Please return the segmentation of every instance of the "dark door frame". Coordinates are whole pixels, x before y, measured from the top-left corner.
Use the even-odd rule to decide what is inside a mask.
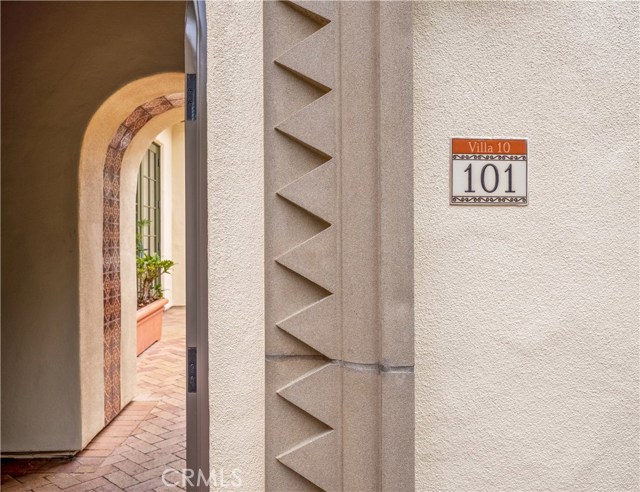
[[[185,70],[186,74],[185,103],[186,115],[185,119],[186,207],[186,264],[187,268],[186,285],[187,309],[186,345],[187,409],[187,447],[186,464],[195,479],[192,486],[187,483],[187,491],[208,491],[209,463],[209,412],[208,389],[208,314],[207,199],[207,143],[206,92],[206,29],[205,2],[196,0],[188,0],[186,4],[185,35]],[[202,483],[196,483],[199,476],[208,478]]]

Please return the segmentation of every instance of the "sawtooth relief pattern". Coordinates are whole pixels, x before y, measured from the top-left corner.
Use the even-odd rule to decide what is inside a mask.
[[[264,5],[265,181],[265,209],[266,491],[413,491],[413,336],[412,163],[411,5],[404,2],[265,1]]]
[[[277,94],[295,101],[297,106],[282,104],[280,117],[266,126],[279,151],[270,162],[287,160],[293,163],[289,168],[282,166],[270,194],[277,207],[285,212],[273,218],[286,223],[275,225],[286,234],[293,221],[306,222],[305,235],[299,235],[293,245],[282,243],[283,251],[276,251],[267,261],[275,262],[274,276],[294,276],[288,282],[294,284],[293,289],[308,290],[313,296],[301,296],[297,302],[283,302],[280,317],[272,318],[281,338],[295,338],[297,345],[274,351],[284,359],[268,363],[282,365],[297,365],[296,357],[308,357],[296,370],[285,370],[273,388],[277,397],[286,401],[285,405],[294,405],[297,419],[313,420],[292,431],[298,436],[274,448],[273,457],[280,465],[279,473],[285,476],[276,488],[294,487],[298,490],[340,491],[340,459],[341,381],[340,368],[332,361],[340,358],[340,340],[336,299],[338,272],[338,254],[336,241],[337,213],[336,103],[334,89],[335,83],[336,29],[332,21],[334,6],[323,2],[287,2],[270,6],[274,16],[281,15],[307,28],[294,33],[299,37],[289,47],[282,43],[281,52],[264,61],[291,90]],[[285,300],[291,287],[282,281],[274,294]],[[295,160],[306,160],[306,165],[296,167]],[[286,433],[288,428],[281,426],[273,432]],[[294,478],[290,471],[305,479]],[[284,473],[282,465],[290,470]]]

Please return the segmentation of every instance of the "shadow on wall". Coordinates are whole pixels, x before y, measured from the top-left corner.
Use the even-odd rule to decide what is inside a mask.
[[[89,257],[81,254],[81,234],[94,243],[87,251],[97,251],[101,262],[102,198],[78,169],[78,156],[87,156],[82,139],[97,108],[131,81],[153,79],[153,74],[172,74],[172,88],[157,86],[155,90],[131,92],[131,105],[116,113],[119,119],[113,127],[103,120],[99,130],[110,137],[96,142],[100,147],[92,162],[94,173],[88,173],[102,185],[101,169],[107,148],[118,126],[136,107],[156,97],[183,91],[182,73],[184,65],[184,4],[180,2],[120,2],[115,9],[112,2],[2,2],[2,159],[11,165],[2,168],[2,282],[13,287],[2,291],[2,452],[78,451],[104,424],[102,345],[96,346],[92,330],[102,332],[102,288],[89,292],[82,273],[90,269]],[[81,193],[99,213],[88,220],[79,219]],[[80,295],[99,295],[98,308],[88,309]],[[129,398],[131,383],[123,385],[122,400]],[[130,370],[123,359],[122,372]],[[96,273],[101,276],[101,263]]]

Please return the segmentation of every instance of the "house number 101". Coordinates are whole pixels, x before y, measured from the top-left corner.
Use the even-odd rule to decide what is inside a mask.
[[[485,164],[481,170],[480,179],[481,185],[485,192],[490,193],[495,192],[499,184],[499,176],[497,167],[493,164]],[[491,168],[493,170],[494,178],[494,188],[488,189],[485,183],[485,175],[487,168]],[[513,189],[512,168],[511,163],[504,172],[508,174],[508,186],[504,193],[516,193]],[[468,173],[468,188],[464,191],[467,193],[475,193],[472,184],[472,166],[471,163],[463,172]]]
[[[528,201],[527,189],[528,183],[528,141],[523,139],[475,138],[451,138],[450,170],[450,204],[458,205],[526,205]]]

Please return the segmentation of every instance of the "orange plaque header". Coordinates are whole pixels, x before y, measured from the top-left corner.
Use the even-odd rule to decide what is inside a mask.
[[[527,154],[527,140],[519,139],[472,139],[454,138],[452,141],[452,154],[496,154],[519,155],[523,155]]]

